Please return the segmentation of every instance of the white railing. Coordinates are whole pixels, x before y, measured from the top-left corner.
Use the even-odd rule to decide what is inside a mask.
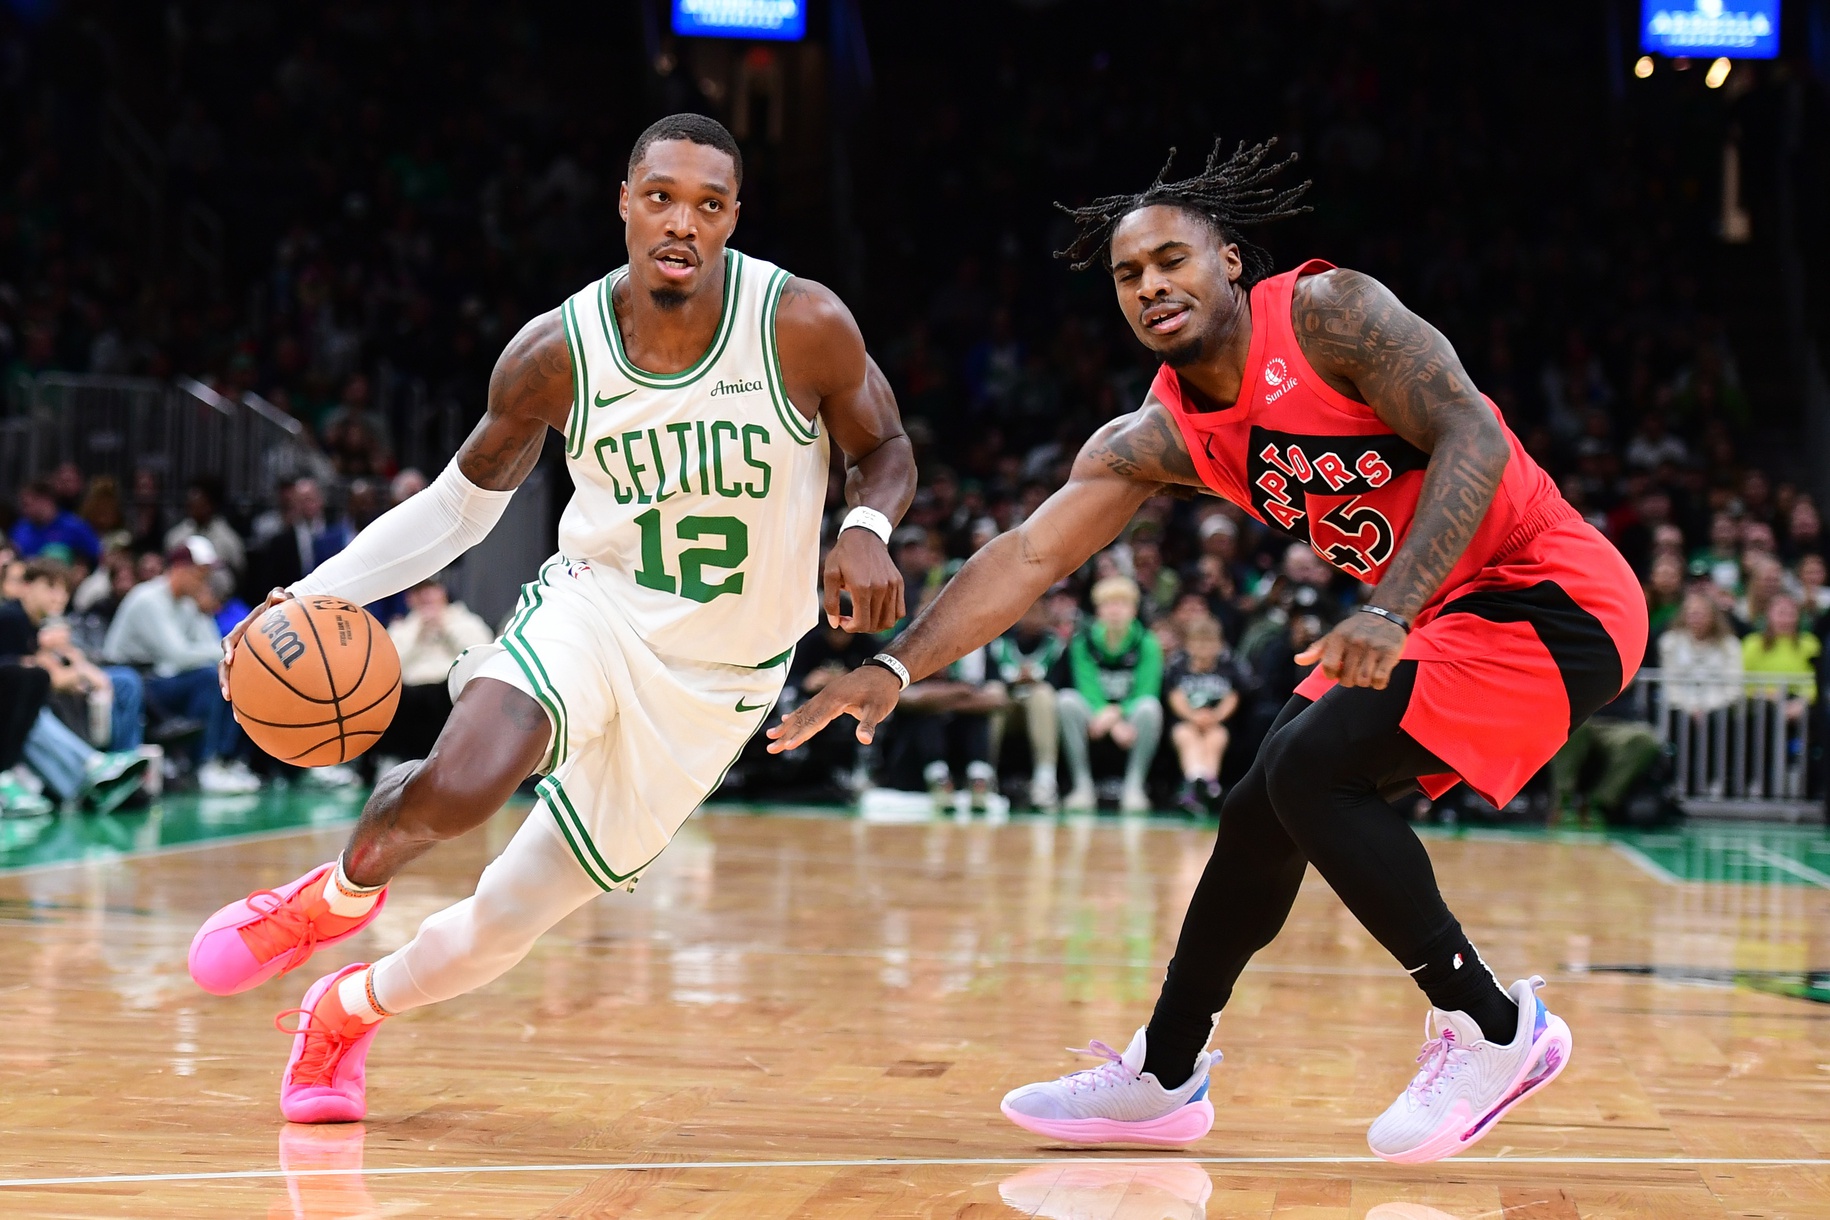
[[[23,414],[5,420],[5,455],[0,460],[0,494],[14,494],[20,484],[70,461],[87,475],[107,474],[116,478],[124,496],[131,497],[135,472],[146,468],[158,475],[162,503],[169,510],[181,506],[187,480],[206,473],[222,479],[229,502],[243,510],[271,500],[275,457],[301,444],[302,425],[254,394],[231,400],[195,379],[181,378],[170,384],[152,379],[48,372],[32,377]]]
[[[1818,731],[1814,676],[1807,674],[1748,674],[1730,678],[1703,677],[1657,670],[1642,670],[1629,693],[1638,714],[1658,731],[1672,765],[1677,799],[1692,813],[1796,819],[1822,817],[1823,804],[1810,763]]]

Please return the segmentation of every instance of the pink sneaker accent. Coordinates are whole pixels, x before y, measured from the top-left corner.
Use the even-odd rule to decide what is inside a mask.
[[[1052,1140],[1077,1145],[1139,1144],[1148,1146],[1181,1147],[1203,1138],[1213,1126],[1215,1115],[1211,1101],[1203,1099],[1182,1106],[1163,1117],[1151,1120],[1129,1121],[1101,1118],[1069,1119],[1041,1119],[1020,1113],[1007,1104],[1001,1106],[1002,1113],[1019,1127]]]
[[[284,1071],[281,1086],[281,1112],[289,1122],[310,1124],[359,1121],[366,1115],[366,1056],[382,1021],[362,1026],[360,1035],[351,1037],[344,1031],[313,1024],[313,1011],[340,980],[353,972],[368,969],[368,963],[354,963],[320,979],[306,992],[300,1008],[279,1014],[275,1021],[297,1012],[301,1018]]]
[[[242,992],[304,964],[318,948],[339,943],[367,927],[385,906],[387,894],[385,888],[368,914],[342,933],[322,936],[311,919],[292,902],[293,897],[333,867],[334,861],[319,866],[277,890],[261,890],[219,909],[198,930],[189,949],[189,974],[201,989],[224,996]],[[292,944],[264,961],[250,949],[242,930],[265,922],[264,932],[278,933],[278,939]]]
[[[1543,981],[1535,976],[1514,984],[1509,993],[1520,1006],[1520,1026],[1513,1043],[1502,1045],[1481,1041],[1466,1014],[1432,1011],[1430,1030],[1434,1031],[1418,1058],[1420,1068],[1407,1090],[1369,1129],[1368,1144],[1381,1159],[1400,1164],[1428,1163],[1456,1155],[1481,1140],[1510,1110],[1557,1078],[1569,1063],[1574,1039],[1566,1022],[1548,1010],[1534,992]]]

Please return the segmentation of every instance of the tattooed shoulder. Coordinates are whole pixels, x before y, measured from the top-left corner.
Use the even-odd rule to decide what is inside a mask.
[[[1083,452],[1086,458],[1125,478],[1139,481],[1199,487],[1203,485],[1179,430],[1160,401],[1152,394],[1138,411],[1111,422],[1094,435]]]

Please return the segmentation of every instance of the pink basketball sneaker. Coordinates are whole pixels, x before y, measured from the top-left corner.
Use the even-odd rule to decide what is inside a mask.
[[[289,1121],[297,1123],[355,1122],[366,1116],[366,1056],[382,1022],[365,1023],[345,1013],[335,994],[336,984],[351,973],[368,969],[368,963],[355,963],[320,979],[306,992],[300,1008],[283,1012],[275,1018],[276,1027],[295,1036],[281,1082],[281,1111]],[[301,1017],[296,1031],[288,1031],[278,1022],[295,1013]]]
[[[366,915],[352,919],[333,916],[323,895],[335,862],[319,866],[277,890],[259,890],[218,910],[196,933],[189,951],[189,970],[194,981],[207,992],[225,996],[242,992],[305,963],[318,948],[339,943],[370,925],[386,903],[385,888]]]
[[[1126,1144],[1180,1148],[1205,1136],[1214,1124],[1214,1110],[1207,1096],[1210,1066],[1221,1058],[1218,1052],[1200,1052],[1190,1077],[1175,1089],[1164,1089],[1154,1075],[1141,1071],[1146,1055],[1146,1028],[1140,1028],[1123,1054],[1096,1040],[1083,1052],[1106,1059],[1099,1066],[1013,1090],[1004,1097],[1000,1110],[1017,1126],[1051,1140],[1078,1145]]]
[[[1452,1156],[1479,1141],[1505,1113],[1558,1076],[1570,1060],[1573,1042],[1568,1025],[1549,1011],[1535,993],[1545,980],[1536,976],[1516,982],[1508,992],[1519,1008],[1518,1031],[1508,1045],[1485,1041],[1478,1025],[1463,1012],[1431,1009],[1426,1018],[1426,1041],[1417,1062],[1421,1066],[1406,1089],[1369,1128],[1368,1145],[1377,1156],[1396,1163],[1423,1163]]]

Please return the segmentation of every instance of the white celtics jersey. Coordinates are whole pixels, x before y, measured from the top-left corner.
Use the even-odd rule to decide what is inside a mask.
[[[575,491],[558,527],[561,554],[588,563],[637,633],[661,656],[753,666],[777,659],[817,622],[820,530],[828,472],[828,440],[787,398],[775,340],[775,314],[788,272],[726,248],[721,322],[708,349],[690,369],[661,375],[636,368],[624,349],[612,306],[612,292],[628,271],[622,267],[568,299],[562,309],[573,364],[575,397],[567,428],[567,456]]]

